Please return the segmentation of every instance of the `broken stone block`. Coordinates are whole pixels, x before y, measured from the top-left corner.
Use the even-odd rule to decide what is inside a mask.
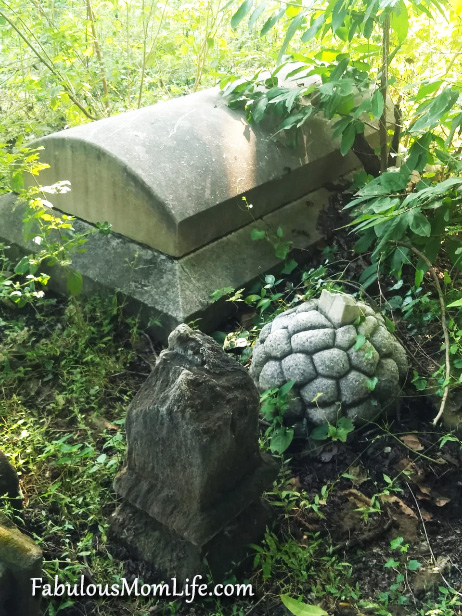
[[[162,352],[153,371],[131,404],[127,414],[126,425],[128,447],[126,464],[114,482],[114,488],[124,501],[113,516],[112,529],[131,552],[154,565],[163,572],[181,579],[210,571],[216,578],[224,575],[245,553],[247,544],[264,531],[268,517],[260,499],[263,490],[270,486],[277,472],[275,462],[260,453],[258,445],[259,395],[246,369],[227,356],[216,342],[201,332],[191,330],[187,325],[179,325],[169,337],[168,349]]]
[[[261,391],[281,386],[288,381],[295,381],[290,392],[297,404],[292,401],[289,408],[294,410],[285,417],[287,425],[294,425],[298,433],[306,433],[309,426],[328,422],[335,425],[341,416],[349,417],[358,424],[375,419],[384,409],[393,409],[399,399],[400,391],[408,370],[406,354],[402,346],[386,328],[383,318],[369,306],[344,293],[334,293],[323,289],[320,300],[311,300],[280,314],[264,328],[264,344],[257,340],[255,355],[252,359],[250,374]]]
[[[40,596],[32,596],[32,585],[31,578],[41,578],[42,551],[30,538],[25,535],[4,515],[0,513],[0,616],[38,616],[40,612]]]

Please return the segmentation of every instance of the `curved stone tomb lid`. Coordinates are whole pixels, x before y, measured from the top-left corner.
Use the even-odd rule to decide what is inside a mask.
[[[89,222],[110,222],[114,231],[172,256],[182,256],[302,196],[357,165],[357,157],[342,159],[325,121],[314,119],[305,130],[302,145],[295,149],[275,140],[271,130],[248,125],[242,113],[228,108],[218,89],[215,88],[49,135],[34,142],[32,146],[45,146],[40,159],[52,166],[40,174],[40,183],[45,186],[61,180],[70,180],[72,189],[69,193],[53,196],[52,201],[57,208]],[[242,198],[244,194],[253,208],[250,215]]]

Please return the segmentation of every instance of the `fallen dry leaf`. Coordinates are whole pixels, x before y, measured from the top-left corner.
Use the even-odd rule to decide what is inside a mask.
[[[424,449],[423,445],[422,445],[417,437],[413,434],[409,434],[402,437],[400,437],[400,439],[406,446],[415,451],[420,451]]]
[[[450,498],[440,497],[439,497],[434,500],[435,505],[439,506],[437,507],[442,507],[444,506],[452,500]]]
[[[344,491],[343,494],[347,496],[356,503],[358,507],[363,507],[365,506],[370,507],[371,503],[370,499],[358,490],[352,488]]]
[[[433,519],[433,515],[429,512],[423,509],[421,509],[420,512],[421,516],[424,521],[429,521]]]
[[[381,498],[382,501],[386,501],[390,504],[398,505],[398,506],[402,513],[411,517],[416,518],[417,517],[413,510],[404,503],[400,498],[395,495],[383,495]]]
[[[292,490],[296,491],[303,487],[298,476],[295,477],[292,477],[288,482],[286,489]]]
[[[422,493],[427,495],[431,495],[431,489],[427,486],[424,485],[417,482],[416,483],[416,484],[419,489]]]

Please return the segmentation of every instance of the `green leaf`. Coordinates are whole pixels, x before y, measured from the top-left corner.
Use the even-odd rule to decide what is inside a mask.
[[[419,569],[422,565],[419,561],[415,560],[410,560],[407,565],[408,570],[413,571],[415,571]]]
[[[315,37],[326,21],[326,16],[324,12],[323,14],[316,18],[312,23],[309,29],[305,31],[301,39],[302,42],[305,43]]]
[[[287,261],[281,271],[282,274],[287,275],[291,274],[298,265],[297,261],[294,260],[294,259],[290,259],[292,260]]]
[[[459,97],[459,92],[449,87],[444,90],[426,106],[424,114],[409,128],[409,132],[413,133],[418,132],[425,128],[432,127],[440,123],[443,115],[450,110]]]
[[[405,189],[408,183],[408,179],[405,174],[399,172],[386,172],[382,174],[379,178],[379,184],[383,187],[388,191],[394,193]]]
[[[417,268],[415,271],[414,283],[416,288],[420,287],[422,283],[426,270],[421,269]]]
[[[413,210],[409,210],[409,225],[411,230],[415,233],[420,236],[426,237],[430,237],[431,231],[431,224],[418,208]]]
[[[336,428],[336,439],[346,443],[348,435],[354,430],[354,425],[351,419],[346,417],[341,417],[338,421]]]
[[[385,568],[394,568],[398,566],[399,566],[400,563],[394,559],[392,558],[390,558],[384,565]]]
[[[71,295],[75,296],[80,294],[82,290],[83,286],[83,280],[82,275],[77,271],[73,270],[69,272],[67,279],[67,288]]]
[[[238,9],[231,19],[231,27],[234,31],[240,23],[250,11],[253,5],[253,0],[245,0]]]
[[[283,426],[274,431],[271,437],[270,442],[270,449],[273,453],[277,453],[282,454],[290,445],[293,439],[294,431],[292,428],[287,428]]]
[[[20,193],[24,188],[24,176],[22,171],[16,171],[16,172],[12,174],[10,185],[12,191],[18,193]]]
[[[266,235],[266,232],[263,230],[256,229],[252,229],[250,236],[252,241],[256,241],[260,240],[265,239]]]
[[[252,117],[254,121],[258,124],[263,118],[267,107],[269,102],[267,96],[263,95],[257,101],[252,108]]]
[[[249,31],[252,30],[255,24],[258,19],[263,13],[265,10],[267,6],[267,0],[264,0],[266,1],[260,3],[256,8],[249,19],[248,28]]]
[[[14,269],[14,272],[17,274],[22,275],[29,272],[30,268],[30,257],[28,256],[24,256],[17,264]]]
[[[318,440],[325,440],[328,438],[329,434],[329,425],[327,424],[323,424],[325,425],[321,425],[314,428],[309,435],[311,439]]]
[[[390,546],[392,550],[395,550],[399,548],[402,544],[404,540],[404,538],[400,536],[397,537],[390,541]]]
[[[450,304],[447,305],[447,308],[452,308],[462,306],[462,298],[459,299],[455,301]]]
[[[366,342],[366,337],[362,334],[358,334],[356,338],[356,341],[354,346],[354,350],[357,351],[363,347]]]
[[[321,608],[317,606],[310,605],[302,602],[293,598],[288,595],[281,595],[280,597],[282,602],[287,609],[295,616],[329,616],[327,612]]]
[[[287,395],[293,387],[294,386],[296,381],[295,380],[291,380],[289,381],[279,388],[279,392],[281,396],[287,396]]]
[[[305,18],[306,13],[302,10],[296,17],[292,19],[289,26],[283,43],[278,55],[277,62],[279,63],[283,55],[284,55],[291,40],[297,31],[300,27]]]
[[[344,6],[344,0],[338,0],[333,9],[331,23],[332,32],[335,34],[339,27],[343,25],[346,16],[348,11],[347,5]]]
[[[345,129],[342,134],[340,150],[342,156],[345,156],[354,144],[356,133],[355,127],[353,123],[350,123]]]
[[[409,18],[406,6],[403,0],[400,0],[396,5],[390,16],[390,24],[397,36],[399,44],[402,44],[406,38],[409,30]]]
[[[260,32],[260,36],[262,36],[266,35],[269,30],[273,28],[276,23],[280,20],[285,13],[285,7],[272,15],[265,23],[262,28]]]
[[[374,390],[378,382],[378,378],[376,377],[371,377],[373,378],[366,379],[365,383],[367,388],[371,391],[375,391]]]
[[[380,90],[376,90],[372,98],[372,108],[371,110],[374,118],[377,119],[381,117],[384,109],[384,102],[382,93]]]

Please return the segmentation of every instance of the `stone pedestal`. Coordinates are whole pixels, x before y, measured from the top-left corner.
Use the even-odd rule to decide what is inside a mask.
[[[161,354],[155,368],[130,406],[126,422],[128,449],[126,465],[114,481],[115,490],[125,500],[113,517],[113,530],[130,551],[168,575],[180,579],[210,572],[216,578],[223,576],[245,553],[247,544],[257,539],[265,529],[267,513],[260,499],[262,491],[270,486],[277,472],[275,463],[261,454],[258,447],[258,393],[246,370],[223,352],[210,337],[181,324],[170,336],[168,349]]]

